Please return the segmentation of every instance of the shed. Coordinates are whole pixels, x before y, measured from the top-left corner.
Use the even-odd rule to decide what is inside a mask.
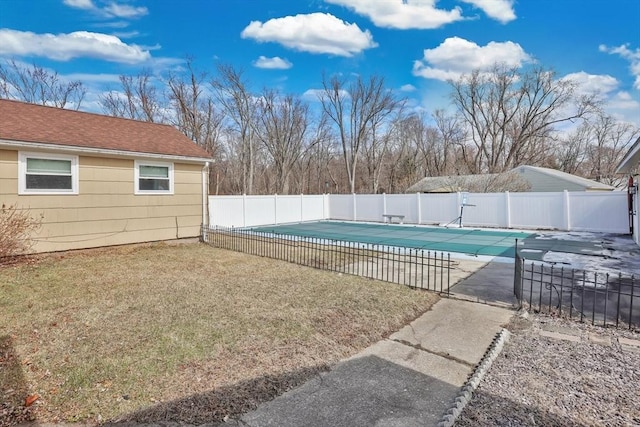
[[[0,202],[42,217],[42,226],[34,237],[34,252],[45,252],[194,237],[199,236],[201,224],[208,222],[206,212],[209,154],[172,126],[132,120],[32,104],[11,100],[0,100]]]

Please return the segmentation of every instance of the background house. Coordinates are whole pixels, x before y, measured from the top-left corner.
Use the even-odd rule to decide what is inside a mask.
[[[628,188],[629,210],[629,219],[633,229],[634,240],[640,245],[640,169],[640,138],[638,138],[634,144],[629,150],[616,169],[616,173],[622,174],[626,174],[630,176],[630,180]]]
[[[111,117],[0,99],[0,203],[28,210],[34,216],[43,216],[42,226],[35,237],[34,251],[43,252],[192,237],[199,236],[200,225],[206,221],[207,173],[208,153],[171,126]]]
[[[567,190],[568,191],[613,191],[615,188],[609,185],[557,170],[548,168],[533,166],[522,165],[511,170],[519,175],[530,184],[530,192],[555,192]]]
[[[548,168],[522,165],[517,167],[506,173],[498,174],[467,175],[435,177],[425,177],[407,189],[407,193],[421,192],[426,193],[443,193],[463,191],[483,193],[509,191],[551,192],[572,191],[613,191],[614,187],[574,175]]]

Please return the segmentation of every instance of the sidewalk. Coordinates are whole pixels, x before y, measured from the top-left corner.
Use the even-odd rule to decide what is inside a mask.
[[[332,426],[336,427],[381,426],[433,426],[438,423],[482,358],[496,335],[513,314],[512,310],[465,301],[442,299],[428,312],[386,339],[377,343],[355,356],[339,363],[334,369],[321,375],[244,415],[236,425],[255,427],[272,426]]]

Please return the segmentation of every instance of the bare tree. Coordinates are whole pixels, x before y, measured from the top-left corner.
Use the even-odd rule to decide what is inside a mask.
[[[589,169],[587,176],[595,180],[609,185],[618,186],[623,182],[623,177],[616,175],[615,171],[618,164],[622,159],[628,148],[640,135],[640,128],[626,122],[618,121],[610,115],[600,112],[593,121],[589,122],[590,132],[591,136],[587,150],[589,161]]]
[[[569,80],[558,80],[553,72],[536,66],[526,72],[496,64],[490,72],[475,71],[451,83],[452,89],[451,96],[454,104],[469,126],[471,133],[471,139],[476,148],[474,162],[479,172],[502,172],[520,164],[538,162],[547,155],[548,148],[545,142],[557,124],[582,118],[594,108],[594,97],[579,99],[576,95],[576,84]]]
[[[330,128],[326,114],[322,112],[317,119],[310,124],[307,147],[304,152],[302,157],[298,163],[298,168],[301,179],[300,191],[309,194],[316,193],[318,194],[336,192],[338,184],[338,179],[333,168],[337,155],[336,150],[336,140],[331,128]]]
[[[295,165],[302,156],[308,127],[309,106],[299,99],[290,95],[281,96],[274,90],[265,89],[258,101],[258,110],[257,119],[259,126],[257,135],[272,159],[275,172],[275,191],[279,194],[289,194],[290,176]]]
[[[387,155],[390,143],[392,130],[389,125],[386,129],[379,129],[380,125],[374,121],[371,126],[369,134],[365,139],[363,145],[363,156],[368,176],[367,176],[370,190],[373,194],[377,193],[379,188],[379,184],[383,161]]]
[[[216,106],[213,98],[205,82],[208,76],[205,72],[198,73],[193,68],[192,61],[188,59],[186,75],[171,74],[167,82],[170,93],[169,97],[173,110],[172,122],[179,130],[207,151],[213,157],[218,156],[219,142],[222,136],[224,115]]]
[[[560,170],[564,172],[573,174],[584,175],[583,167],[588,157],[587,149],[591,135],[591,127],[587,121],[583,121],[577,128],[561,137],[554,148],[555,166]]]
[[[121,90],[113,90],[108,92],[100,97],[100,102],[104,112],[109,115],[137,120],[152,122],[162,122],[165,120],[163,102],[152,82],[153,77],[149,69],[144,69],[136,76],[119,75]]]
[[[445,110],[439,109],[433,113],[432,117],[437,131],[434,161],[433,169],[438,175],[466,173],[470,171],[469,164],[464,157],[467,153],[464,149],[465,142],[468,134],[461,116],[457,114],[449,114]],[[460,160],[464,161],[461,164]]]
[[[246,82],[243,78],[242,71],[227,65],[219,65],[218,70],[218,77],[211,82],[216,100],[222,107],[233,131],[233,135],[230,141],[234,139],[237,146],[237,155],[236,159],[241,169],[241,180],[240,191],[245,194],[253,194],[256,168],[257,146],[257,140],[255,136],[256,120],[256,99],[250,92]]]
[[[421,164],[421,158],[418,147],[412,137],[412,125],[415,115],[408,116],[399,116],[394,120],[391,130],[388,154],[385,160],[386,179],[385,190],[394,193],[403,191],[424,176],[424,165]]]
[[[35,64],[31,66],[23,66],[12,60],[5,63],[0,62],[0,98],[19,100],[37,104],[53,106],[60,108],[72,107],[75,111],[79,109],[86,93],[86,89],[80,81],[66,81],[55,72],[49,71]]]
[[[319,97],[324,111],[335,125],[342,148],[342,154],[351,192],[355,192],[357,165],[363,146],[374,128],[382,126],[384,121],[401,105],[391,91],[386,88],[382,77],[373,75],[366,82],[359,75],[356,80],[349,83],[335,76],[329,79],[323,74],[323,90]]]

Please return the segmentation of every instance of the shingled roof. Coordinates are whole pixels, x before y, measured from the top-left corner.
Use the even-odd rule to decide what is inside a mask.
[[[549,168],[522,165],[502,174],[466,175],[454,176],[425,177],[407,189],[406,193],[419,192],[436,193],[466,191],[474,192],[517,191],[544,192],[557,192],[565,190],[572,191],[613,191],[614,187],[588,179]]]
[[[172,126],[57,108],[10,100],[0,100],[0,143],[21,142],[50,145],[54,148],[108,150],[123,154],[149,154],[159,156],[178,157],[206,161],[212,158],[208,153]]]

